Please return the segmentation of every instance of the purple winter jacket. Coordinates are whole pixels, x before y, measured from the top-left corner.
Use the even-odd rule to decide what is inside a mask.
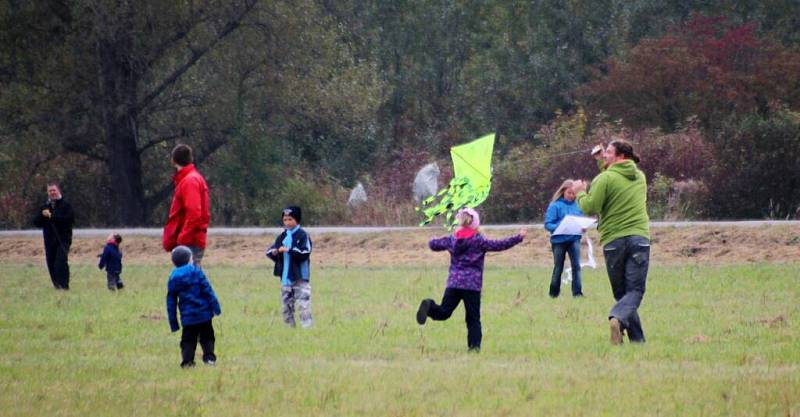
[[[480,233],[468,238],[459,240],[454,236],[449,236],[433,239],[429,243],[430,249],[434,251],[450,251],[451,259],[447,287],[452,288],[480,291],[482,287],[485,252],[491,251],[501,251],[506,250],[522,242],[523,238],[520,234],[501,240],[491,240],[484,238]]]

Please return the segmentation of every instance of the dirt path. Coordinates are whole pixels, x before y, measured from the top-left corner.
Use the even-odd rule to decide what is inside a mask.
[[[697,227],[661,227],[652,229],[652,262],[656,264],[683,264],[690,263],[719,264],[769,262],[800,262],[800,228],[795,225],[769,225],[759,228],[727,225],[717,226],[704,225]],[[320,233],[312,236],[314,245],[312,259],[314,266],[372,266],[379,267],[429,265],[446,265],[449,260],[446,254],[433,253],[427,249],[427,240],[435,235],[431,230],[399,230],[386,232],[357,234],[345,233]],[[252,266],[266,264],[264,251],[275,237],[263,236],[210,236],[204,264],[209,265],[215,264]],[[548,236],[544,231],[532,229],[522,247],[499,253],[488,254],[493,265],[500,266],[552,265]],[[41,236],[1,236],[0,241],[0,263],[20,263],[41,264],[44,258]],[[167,254],[161,249],[159,237],[133,235],[125,237],[122,246],[125,265],[144,264],[158,265],[170,262]],[[77,237],[74,241],[70,255],[71,264],[95,264],[103,245],[103,238]],[[490,230],[484,233],[490,238],[500,238],[512,234],[510,230]],[[589,235],[595,245],[595,254],[598,262],[602,263],[602,254],[597,245],[597,232],[592,230]]]

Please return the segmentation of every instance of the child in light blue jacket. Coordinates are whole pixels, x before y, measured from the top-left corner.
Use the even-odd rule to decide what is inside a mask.
[[[575,201],[576,194],[572,189],[572,180],[565,180],[554,195],[546,212],[544,224],[545,229],[551,233],[550,239],[554,260],[554,268],[551,278],[549,293],[550,297],[555,298],[560,295],[561,276],[566,255],[569,254],[572,274],[572,297],[579,297],[583,296],[581,284],[580,251],[581,235],[552,235],[566,215],[583,216],[583,212]]]

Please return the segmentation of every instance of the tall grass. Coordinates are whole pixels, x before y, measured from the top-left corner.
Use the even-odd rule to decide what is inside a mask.
[[[583,299],[546,297],[550,270],[488,268],[482,303],[484,342],[481,354],[467,354],[463,307],[459,307],[449,321],[417,326],[413,317],[421,297],[441,297],[446,271],[440,268],[372,269],[316,268],[312,280],[315,327],[309,330],[291,329],[281,324],[278,281],[264,268],[207,267],[207,272],[222,304],[223,315],[215,319],[218,366],[179,369],[179,333],[171,334],[164,315],[165,283],[168,267],[127,266],[123,276],[128,287],[121,293],[109,293],[104,287],[104,275],[89,266],[74,266],[72,290],[67,294],[49,289],[46,274],[40,266],[0,264],[0,416],[86,416],[405,415],[418,416],[556,415],[705,416],[800,416],[799,279],[797,264],[652,269],[641,313],[648,341],[645,345],[609,346],[606,316],[612,297],[603,271],[585,271]]]

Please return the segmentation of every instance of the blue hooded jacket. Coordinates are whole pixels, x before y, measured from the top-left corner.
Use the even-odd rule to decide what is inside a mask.
[[[166,301],[170,327],[173,332],[179,330],[176,310],[180,309],[180,321],[183,326],[201,323],[211,320],[213,316],[221,314],[221,308],[214,291],[211,285],[201,269],[197,268],[192,264],[188,264],[176,268],[172,271],[167,284],[168,289]]]
[[[585,216],[575,200],[569,201],[561,197],[549,205],[546,212],[544,222],[544,228],[551,233],[550,242],[554,244],[565,243],[581,239],[581,235],[559,235],[551,236],[566,215]]]
[[[120,274],[122,270],[122,256],[123,256],[116,243],[107,241],[97,267],[100,269],[106,268],[107,272],[112,273]]]

